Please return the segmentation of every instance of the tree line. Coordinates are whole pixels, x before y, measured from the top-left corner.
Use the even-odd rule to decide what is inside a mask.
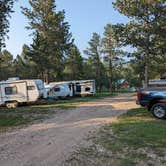
[[[119,80],[127,80],[130,86],[141,87],[143,79],[147,85],[149,79],[160,78],[166,77],[166,35],[166,21],[165,12],[166,14],[165,0],[142,0],[138,1],[132,0],[128,1],[120,0],[116,0],[113,4],[114,8],[131,20],[125,24],[115,24],[117,25],[108,24],[104,27],[104,31],[102,35],[98,34],[94,32],[84,51],[84,57],[80,52],[78,48],[74,43],[69,23],[65,19],[65,11],[56,11],[56,0],[29,0],[30,8],[21,7],[22,12],[28,19],[28,25],[26,28],[31,30],[33,38],[32,44],[28,45],[24,44],[22,48],[22,53],[15,58],[11,53],[4,48],[5,44],[5,38],[7,35],[9,27],[9,23],[8,19],[13,11],[12,10],[14,0],[2,0],[0,3],[0,65],[0,80],[5,80],[9,77],[18,76],[23,79],[26,78],[39,78],[48,83],[51,81],[90,79],[95,79],[98,90],[110,89],[111,91],[120,88]],[[134,51],[130,52],[123,51],[126,46],[132,47]]]

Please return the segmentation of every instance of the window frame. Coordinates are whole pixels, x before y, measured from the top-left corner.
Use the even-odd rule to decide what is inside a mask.
[[[35,90],[37,88],[33,85],[29,85],[28,87],[27,85],[27,90],[30,91]]]
[[[59,87],[55,87],[54,90],[54,92],[60,92],[61,90],[61,88]],[[56,90],[57,89],[59,90]]]
[[[88,92],[92,91],[91,90],[91,88],[89,87],[85,87],[85,91]]]
[[[9,87],[5,87],[5,95],[14,95],[18,94],[17,87],[18,86],[11,86]],[[10,90],[6,90],[9,89],[10,89]],[[9,91],[11,91],[10,92],[9,94]],[[14,91],[14,89],[15,89],[15,90]],[[8,91],[8,92],[7,92],[7,91]]]

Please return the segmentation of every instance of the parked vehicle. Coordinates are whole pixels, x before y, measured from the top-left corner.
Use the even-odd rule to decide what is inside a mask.
[[[68,97],[79,96],[94,95],[96,92],[95,84],[95,80],[81,80],[77,81],[72,81],[60,82],[56,82],[48,83],[50,84],[45,86],[45,87],[50,98],[64,98]]]
[[[148,87],[149,88],[166,88],[166,79],[157,79],[153,80],[149,80]],[[143,83],[143,87],[146,87],[145,83]]]
[[[20,103],[29,103],[34,102],[41,98],[47,98],[46,89],[45,91],[44,85],[42,80],[19,80],[19,78],[11,78],[3,82],[2,80],[0,83],[0,105],[5,105],[10,108],[15,107]]]
[[[51,84],[45,86],[47,93],[49,98],[53,98],[56,99],[60,98],[64,99],[68,97],[73,97],[73,89],[72,84],[71,84],[67,82],[54,82],[50,83]]]
[[[81,96],[94,95],[96,93],[95,80],[81,80],[77,81],[72,81],[72,82],[74,85],[74,92],[76,96]]]
[[[150,111],[151,111],[153,115],[157,118],[161,119],[165,119],[166,117],[166,88],[148,88],[146,89],[142,89],[137,92],[137,104],[141,105],[141,106],[145,107]]]

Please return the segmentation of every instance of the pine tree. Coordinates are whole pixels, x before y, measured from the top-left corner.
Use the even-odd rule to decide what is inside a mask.
[[[69,31],[69,27],[68,23],[64,21],[65,17],[65,15],[64,11],[61,11],[57,12],[56,9],[55,0],[29,0],[30,5],[32,9],[24,8],[22,8],[25,15],[29,20],[29,26],[26,28],[34,30],[35,41],[38,37],[40,41],[40,42],[36,45],[37,44],[33,43],[40,48],[34,48],[38,50],[38,54],[33,56],[38,60],[34,60],[38,62],[40,61],[41,62],[36,64],[41,66],[39,67],[44,69],[44,73],[43,76],[44,81],[49,82],[50,79],[60,79],[61,76],[63,71],[64,65],[64,58],[66,53],[70,47],[72,43],[71,38],[71,34]],[[39,57],[36,56],[38,55]]]
[[[1,0],[0,3],[0,52],[1,50],[5,45],[4,40],[5,42],[5,37],[7,34],[9,30],[8,27],[9,29],[9,22],[8,17],[10,17],[10,13],[13,12],[12,9],[14,1],[15,0]]]
[[[4,49],[1,53],[0,51],[0,58],[1,56],[0,65],[0,80],[5,80],[9,78],[7,77],[10,77],[12,73],[12,66],[13,60],[13,56],[9,51],[5,50]]]
[[[98,33],[93,33],[91,40],[88,42],[89,46],[84,52],[88,57],[88,60],[91,67],[91,72],[94,74],[92,74],[96,81],[97,87],[98,87],[100,91],[102,87],[102,80],[103,80],[102,78],[104,74],[104,67],[101,61],[102,59],[102,44],[100,35],[96,34]]]
[[[108,24],[105,26],[104,37],[102,41],[103,48],[103,52],[105,56],[105,60],[109,63],[109,72],[110,88],[111,93],[113,90],[113,82],[115,75],[116,77],[115,73],[116,67],[120,64],[121,60],[120,56],[121,52],[122,51],[118,50],[119,45],[116,33],[113,25],[109,24]]]
[[[121,0],[117,0],[114,4],[115,8],[121,13],[130,18],[131,20],[128,24],[124,25],[119,25],[119,29],[121,33],[121,39],[124,43],[124,45],[130,45],[134,47],[142,50],[143,59],[144,63],[144,68],[145,76],[144,76],[146,87],[148,84],[148,70],[150,62],[150,60],[154,57],[152,56],[156,56],[162,52],[158,49],[163,50],[163,47],[165,43],[165,40],[162,35],[166,36],[165,35],[166,28],[164,27],[166,19],[165,14],[165,0],[145,0],[137,1],[133,0],[127,1]],[[161,36],[161,41],[160,39]]]
[[[14,59],[13,64],[13,75],[20,77],[22,79],[26,79],[39,78],[43,78],[38,76],[40,72],[37,67],[38,67],[34,61],[31,60],[33,59],[29,56],[30,54],[30,47],[24,44],[22,48],[22,52],[21,55],[16,55],[18,56]]]
[[[66,58],[65,69],[65,73],[67,77],[66,79],[69,80],[79,80],[83,78],[83,59],[80,52],[79,52],[78,48],[74,45],[69,49],[67,60]]]

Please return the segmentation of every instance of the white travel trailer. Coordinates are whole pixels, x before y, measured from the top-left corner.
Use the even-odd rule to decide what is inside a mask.
[[[165,88],[166,86],[166,79],[161,79],[159,80],[150,80],[148,84],[148,88]]]
[[[146,86],[145,82],[144,81],[142,82],[143,86],[143,88],[159,88],[165,88],[166,86],[166,79],[157,79],[153,80],[149,80],[148,85],[147,87]]]
[[[81,80],[77,81],[72,81],[73,84],[74,82],[74,92],[76,96],[83,96],[94,95],[96,93],[95,80]]]
[[[37,101],[40,98],[47,98],[47,94],[42,80],[19,80],[19,78],[11,78],[3,82],[2,80],[0,83],[0,105],[5,105],[10,108],[15,107],[20,103],[29,103]]]
[[[94,95],[96,92],[95,84],[95,80],[80,80],[78,81],[74,81],[58,82],[53,82],[48,85],[45,86],[47,93],[50,98],[63,98],[77,96],[81,96]]]
[[[45,86],[47,93],[48,97],[51,98],[56,98],[54,99],[63,98],[72,97],[73,95],[73,88],[71,83],[67,82],[54,82],[50,83],[51,84]]]

